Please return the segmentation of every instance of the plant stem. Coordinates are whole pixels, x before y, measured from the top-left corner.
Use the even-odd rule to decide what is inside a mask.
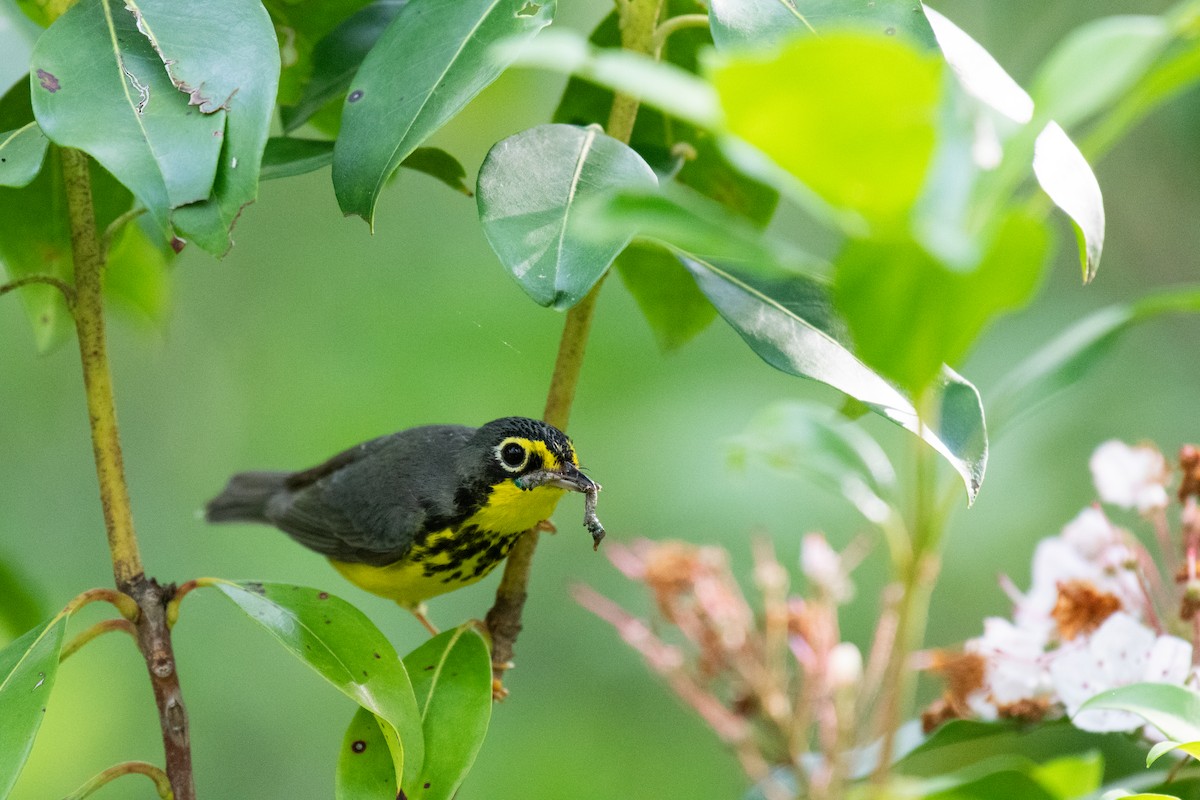
[[[129,620],[122,618],[115,618],[101,621],[93,625],[78,635],[62,648],[59,658],[60,663],[66,660],[91,641],[106,633],[114,631],[124,631],[136,640],[137,635],[135,627]]]
[[[138,643],[149,672],[160,717],[166,767],[174,797],[178,800],[195,800],[187,719],[165,616],[165,606],[175,591],[145,577],[135,533],[123,465],[106,344],[102,289],[105,262],[96,226],[87,155],[66,147],[61,152],[73,254],[76,296],[73,308],[79,342],[95,462],[116,587],[134,599],[140,611],[135,622]]]
[[[131,761],[112,766],[95,776],[74,792],[67,796],[64,800],[81,800],[115,779],[125,775],[134,774],[141,774],[146,776],[154,782],[157,793],[162,800],[171,800],[174,796],[167,777],[160,768],[149,763],[138,761]]]
[[[519,538],[508,557],[494,603],[485,619],[492,642],[493,677],[498,688],[506,670],[510,668],[516,640],[522,628],[521,619],[525,602],[532,560],[539,538],[538,530],[530,530]],[[568,311],[552,376],[543,417],[546,422],[562,430],[566,430],[577,387],[595,306],[603,281],[603,277],[583,299]],[[622,0],[618,5],[622,48],[649,55],[654,52],[654,36],[663,0]],[[624,143],[630,142],[639,106],[639,98],[621,93],[615,93],[606,132]]]
[[[55,276],[36,274],[23,277],[4,284],[0,286],[0,296],[26,285],[37,284],[49,285],[59,290],[63,295],[69,307],[74,303],[74,289]]]

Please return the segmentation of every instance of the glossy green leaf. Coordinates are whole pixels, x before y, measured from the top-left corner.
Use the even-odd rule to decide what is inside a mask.
[[[425,755],[420,715],[407,671],[387,639],[362,612],[331,594],[311,588],[278,584],[236,583],[215,579],[204,579],[203,583],[217,589],[268,631],[286,648],[350,698],[386,722],[399,738],[394,740],[389,729],[383,731],[390,745],[394,762],[402,765],[403,785],[411,786],[421,771]]]
[[[1037,136],[1033,165],[1034,174],[1047,195],[1072,220],[1080,244],[1079,248],[1084,283],[1091,282],[1098,268],[1105,236],[1105,215],[1101,191],[1095,176],[1083,155],[1060,127],[1052,122]]]
[[[980,265],[971,272],[950,272],[915,242],[852,240],[836,260],[834,299],[842,318],[847,322],[857,355],[870,367],[917,394],[939,374],[943,363],[959,364],[984,327],[1000,313],[1024,305],[1036,290],[1048,252],[1049,238],[1042,221],[1013,213],[1002,223]]]
[[[439,148],[429,147],[419,147],[400,163],[401,168],[423,173],[439,181],[458,192],[470,197],[474,195],[472,188],[466,183],[466,172],[459,160],[446,151]]]
[[[9,187],[22,187],[31,182],[40,170],[44,161],[48,141],[36,123],[32,119],[20,128],[0,133],[0,186]]]
[[[1096,366],[1127,331],[1137,324],[1153,320],[1165,314],[1200,312],[1200,288],[1185,287],[1148,296],[1131,304],[1106,307],[1087,316],[1047,343],[1019,364],[1004,377],[991,396],[989,419],[994,430],[1000,428],[1011,419],[1033,408],[1079,381]]]
[[[900,35],[927,48],[935,47],[933,34],[923,14],[919,0],[710,0],[710,23],[715,44],[719,49],[768,46],[790,36],[824,33],[845,28],[859,28],[890,36]]]
[[[468,623],[458,628],[441,633],[405,657],[404,663],[413,680],[413,687],[421,713],[426,746],[426,757],[420,778],[406,791],[410,800],[451,800],[473,763],[486,735],[492,710],[492,679],[491,660],[487,645],[473,624]]]
[[[824,405],[792,402],[774,404],[756,414],[743,433],[730,441],[730,456],[737,464],[753,459],[784,473],[812,478],[819,484],[846,497],[869,520],[880,524],[893,514],[888,502],[894,497],[896,478],[895,471],[885,451],[859,427],[848,423]]]
[[[1040,116],[1052,119],[1064,128],[1069,129],[1111,105],[1143,77],[1172,39],[1172,30],[1163,17],[1144,15],[1121,15],[1102,18],[1078,27],[1062,39],[1042,64],[1033,80],[1031,92]]]
[[[676,256],[660,247],[634,242],[616,258],[615,267],[624,284],[634,298],[651,328],[660,347],[665,351],[675,350],[693,338],[710,324],[717,316],[717,311],[697,287],[695,282]]]
[[[275,103],[280,67],[279,54],[270,18],[258,0],[208,0],[198,12],[184,12],[176,0],[128,0],[125,6],[135,13],[138,28],[150,39],[176,88],[201,112],[192,118],[221,118],[220,155],[210,198],[206,195],[178,209],[172,217],[179,234],[215,255],[223,255],[232,245],[230,233],[244,207],[256,200],[262,154],[268,136]],[[191,153],[186,151],[172,160],[187,161]]]
[[[1080,710],[1110,710],[1131,712],[1142,717],[1168,738],[1176,741],[1189,742],[1200,740],[1200,694],[1183,686],[1161,683],[1141,683],[1116,688],[1102,693],[1088,700],[1081,706]]]
[[[282,67],[279,86],[278,101],[281,106],[289,106],[298,102],[307,84],[316,74],[315,51],[320,41],[368,4],[371,0],[264,0],[263,5],[269,14],[276,32]]]
[[[701,128],[716,129],[721,125],[721,110],[717,96],[708,82],[680,68],[628,50],[614,48],[596,49],[584,37],[571,31],[551,29],[543,33],[518,51],[508,44],[498,46],[497,53],[517,66],[536,67],[578,76],[610,89],[639,97],[643,104],[655,107],[678,119]]]
[[[477,203],[483,231],[497,256],[529,296],[541,305],[565,310],[579,301],[598,281],[633,236],[632,228],[603,236],[584,229],[588,219],[578,209],[590,199],[626,187],[655,187],[658,183],[652,169],[632,149],[594,127],[582,128],[560,124],[539,125],[498,142],[489,152],[479,171]]]
[[[1147,755],[1146,766],[1149,767],[1166,753],[1177,750],[1190,756],[1194,759],[1200,760],[1200,741],[1196,741],[1184,743],[1168,740],[1156,744],[1151,749]]]
[[[33,107],[42,130],[54,143],[87,151],[134,193],[167,238],[170,209],[207,198],[212,190],[225,126],[224,112],[201,116],[189,106],[188,97],[174,87],[150,41],[139,32],[134,16],[115,0],[80,0],[38,40],[31,59]]]
[[[397,788],[397,776],[388,742],[383,732],[386,722],[382,722],[372,712],[361,706],[356,711],[346,731],[340,748],[335,777],[335,800],[394,800],[398,797]]]
[[[842,32],[796,40],[769,56],[731,56],[715,68],[713,77],[729,130],[766,154],[831,205],[856,212],[873,223],[896,227],[903,226],[923,187],[933,157],[942,89],[943,60],[895,39],[859,33]],[[819,80],[796,80],[797,75],[821,76]]]
[[[279,111],[285,132],[290,132],[311,119],[319,111],[347,93],[350,84],[361,63],[387,27],[403,7],[408,0],[376,0],[354,13],[317,41],[311,52],[311,74],[295,105],[283,105]],[[340,120],[341,107],[339,103],[337,111]]]
[[[532,3],[521,0],[459,0],[450,4],[436,0],[411,0],[397,15],[364,60],[355,77],[343,111],[341,130],[334,150],[333,181],[339,205],[345,214],[357,214],[372,224],[378,196],[389,176],[421,143],[499,76],[507,65],[491,47],[503,38],[512,54],[515,44],[529,39],[552,20],[556,0]]]
[[[836,314],[827,285],[803,275],[749,275],[715,263],[685,257],[684,262],[709,300],[761,358],[783,372],[822,382],[865,404],[870,410],[920,436],[949,462],[965,481],[969,502],[974,500],[983,478],[987,457],[987,437],[978,393],[970,383],[946,367],[930,390],[933,419],[922,425],[911,397],[895,387],[864,363],[853,351],[844,322]]]
[[[778,201],[778,191],[738,170],[720,150],[712,133],[665,115],[652,106],[643,105],[638,113],[629,143],[657,172],[693,189],[762,226],[771,219]],[[614,98],[612,90],[578,77],[571,77],[551,121],[575,125],[606,125]],[[699,28],[685,28],[674,33],[665,41],[662,54],[663,61],[692,73],[699,70],[699,54],[711,41],[706,30]],[[620,36],[617,15],[614,11],[600,23],[588,39],[596,47],[620,47]],[[665,13],[670,16],[696,13],[704,9],[694,0],[671,0]]]
[[[27,758],[44,715],[47,702],[54,684],[68,617],[61,615],[18,638],[0,652],[0,727],[0,798],[8,796]]]

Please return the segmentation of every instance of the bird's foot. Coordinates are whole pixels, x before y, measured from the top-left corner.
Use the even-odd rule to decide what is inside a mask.
[[[438,628],[430,621],[426,614],[427,610],[426,604],[422,602],[416,606],[408,609],[424,627],[430,632],[431,636],[437,636],[440,632]]]

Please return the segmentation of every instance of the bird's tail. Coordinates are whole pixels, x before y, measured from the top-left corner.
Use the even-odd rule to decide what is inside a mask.
[[[291,473],[259,471],[240,473],[233,476],[221,494],[209,501],[205,508],[205,517],[208,522],[267,522],[265,515],[267,505],[273,496],[285,489],[286,480]]]

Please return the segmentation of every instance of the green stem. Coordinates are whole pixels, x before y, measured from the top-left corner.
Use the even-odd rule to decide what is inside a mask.
[[[82,800],[100,788],[114,780],[125,775],[136,774],[142,774],[149,778],[155,784],[155,788],[161,800],[173,800],[175,797],[167,776],[163,771],[155,765],[139,761],[131,761],[115,765],[103,771],[88,781],[78,789],[67,796],[64,800]]]
[[[63,295],[69,307],[74,303],[75,292],[73,288],[57,277],[46,275],[37,274],[28,276],[0,285],[0,296],[24,286],[35,284],[49,285],[59,290]]]
[[[101,621],[93,625],[78,635],[63,647],[59,657],[60,663],[66,660],[77,652],[84,646],[105,633],[116,631],[124,631],[136,640],[137,636],[136,628],[129,620],[122,618],[115,618]]]
[[[123,463],[106,342],[102,287],[105,259],[96,225],[88,157],[76,149],[62,148],[62,164],[72,245],[76,295],[73,307],[80,352],[98,483],[117,590],[131,597],[139,608],[135,623],[139,648],[145,660],[158,709],[167,773],[176,800],[195,800],[188,723],[164,609],[174,590],[145,577],[136,537]]]
[[[499,696],[503,694],[500,684],[504,673],[511,665],[516,640],[522,627],[521,622],[533,557],[539,538],[538,530],[530,530],[520,537],[508,557],[494,603],[485,619],[492,642],[493,673]],[[582,300],[567,312],[544,412],[545,421],[560,429],[566,430],[580,375],[587,341],[598,295],[603,282],[603,277]],[[655,34],[663,0],[619,0],[618,8],[622,47],[642,54],[653,54]],[[607,128],[607,134],[625,143],[630,142],[640,102],[635,97],[618,92],[614,97]]]

